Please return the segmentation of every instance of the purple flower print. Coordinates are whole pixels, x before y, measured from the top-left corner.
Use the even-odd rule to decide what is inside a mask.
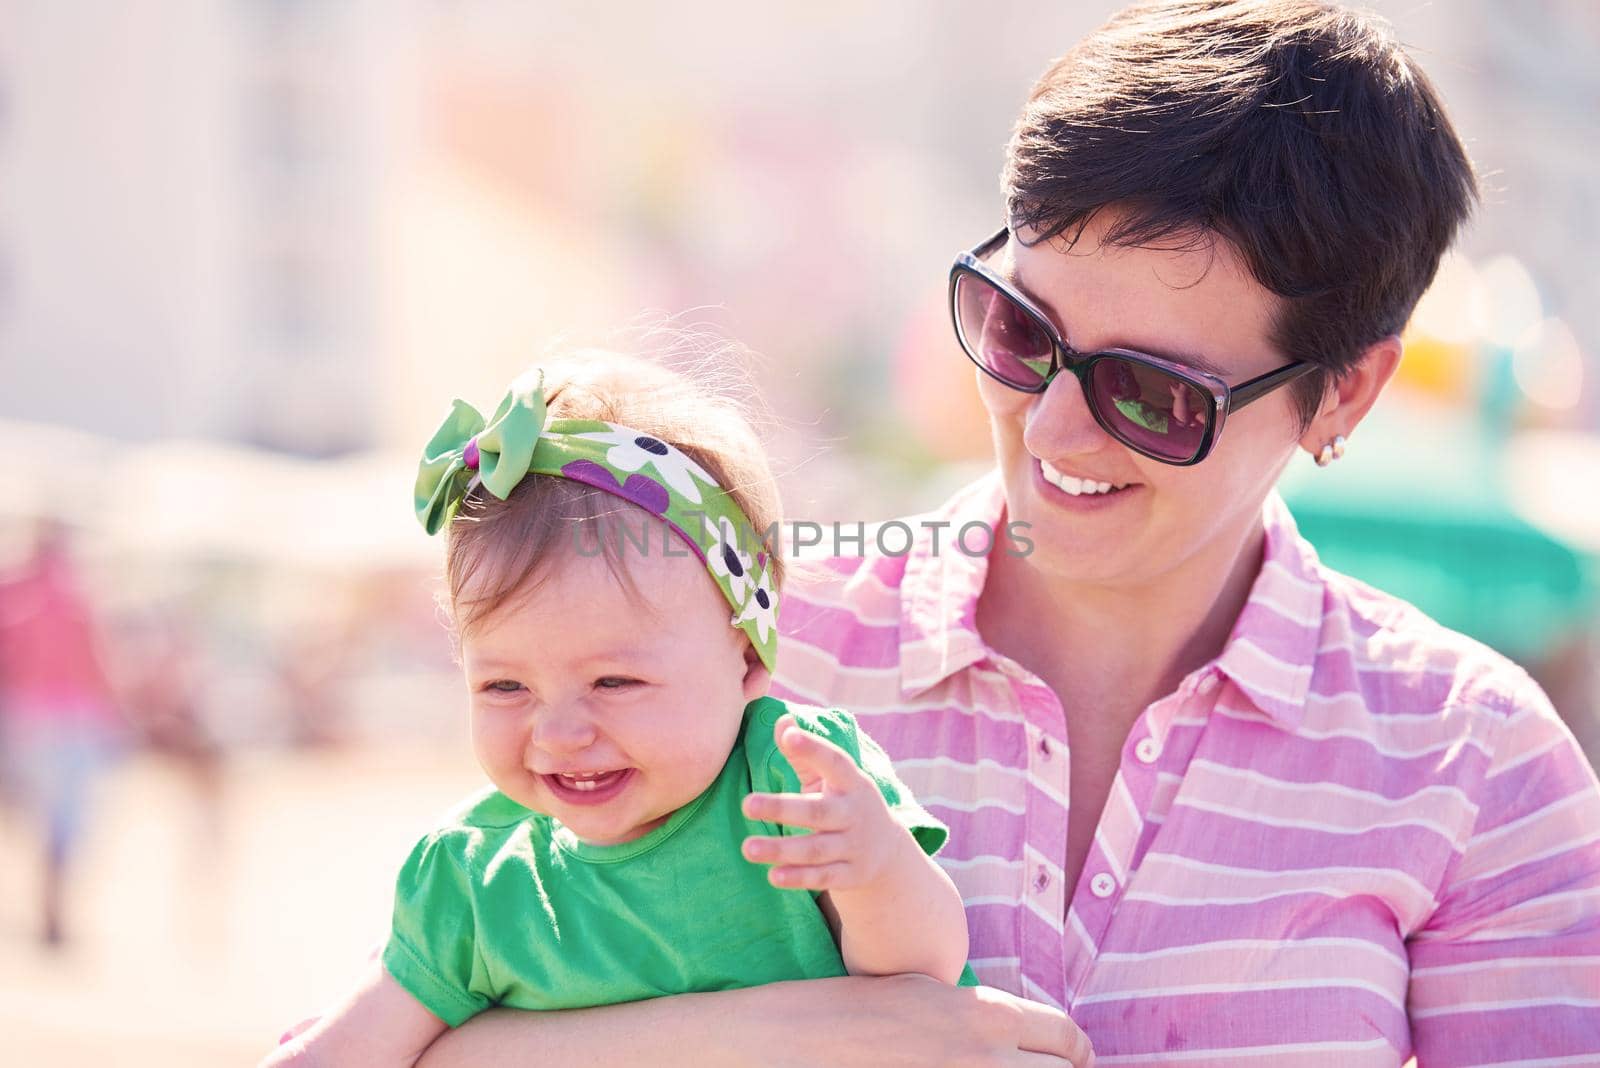
[[[668,490],[658,482],[646,475],[632,474],[621,484],[610,470],[593,460],[581,459],[569,462],[560,469],[564,477],[610,492],[641,507],[655,515],[664,516],[670,502]]]

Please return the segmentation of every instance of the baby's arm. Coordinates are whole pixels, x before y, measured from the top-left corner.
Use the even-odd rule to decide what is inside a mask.
[[[262,1062],[259,1068],[390,1068],[411,1068],[435,1039],[446,1030],[446,1023],[423,1007],[376,960],[372,962],[355,991],[308,1030],[288,1041]]]
[[[799,775],[805,792],[798,794],[753,793],[744,799],[744,814],[750,818],[810,829],[809,835],[754,837],[745,839],[744,854],[751,861],[774,865],[768,876],[775,886],[825,891],[819,902],[837,934],[844,963],[853,976],[918,972],[954,984],[963,970],[968,950],[968,932],[961,898],[953,883],[894,817],[876,783],[840,747],[799,727],[788,714],[774,728],[778,747]]]
[[[300,1068],[337,1068],[372,1065],[412,1065],[441,1033],[489,1007],[491,1000],[481,989],[473,891],[476,881],[464,852],[474,837],[446,827],[421,837],[397,876],[391,931],[380,960],[372,961],[354,992],[312,1027],[283,1045],[261,1068],[291,1065]]]
[[[965,966],[970,942],[962,900],[951,879],[916,844],[909,833],[901,829],[903,848],[896,846],[901,855],[877,882],[852,889],[829,890],[818,900],[839,940],[842,957],[851,975],[881,975],[918,972],[949,983],[956,983]]]

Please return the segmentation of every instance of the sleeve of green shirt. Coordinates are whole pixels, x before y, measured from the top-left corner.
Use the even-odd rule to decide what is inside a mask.
[[[765,732],[765,738],[750,740],[765,754],[769,777],[763,788],[771,792],[801,792],[799,776],[777,747],[772,735],[772,726],[784,710],[793,713],[802,728],[829,740],[848,753],[876,784],[897,820],[908,829],[926,855],[935,855],[948,839],[948,828],[924,809],[897,775],[889,757],[859,726],[849,713],[842,710],[793,705],[755,717],[753,730]]]
[[[453,1028],[490,1006],[490,999],[473,990],[474,978],[482,975],[475,940],[475,921],[469,872],[459,836],[435,833],[424,837],[412,851],[397,880],[392,930],[383,955],[384,966],[394,979],[431,1012]]]

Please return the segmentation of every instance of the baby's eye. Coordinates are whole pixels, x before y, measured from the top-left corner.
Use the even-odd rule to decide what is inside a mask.
[[[639,680],[626,677],[616,676],[606,676],[596,680],[595,684],[596,688],[604,690],[621,690],[637,684]]]
[[[484,689],[489,691],[501,693],[511,693],[523,689],[522,685],[514,680],[504,679],[498,679],[485,684]]]

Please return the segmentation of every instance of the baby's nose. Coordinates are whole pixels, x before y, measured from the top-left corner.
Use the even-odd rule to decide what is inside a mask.
[[[581,712],[566,711],[539,715],[536,719],[529,737],[531,745],[546,752],[565,754],[579,752],[594,744],[597,734],[593,721]]]

